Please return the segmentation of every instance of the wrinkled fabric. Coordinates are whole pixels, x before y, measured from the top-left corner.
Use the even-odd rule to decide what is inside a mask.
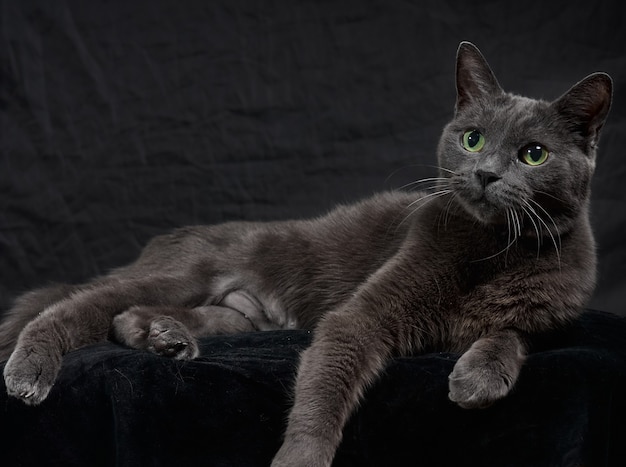
[[[0,0],[0,310],[7,310],[16,294],[51,281],[80,282],[134,259],[150,237],[187,224],[308,217],[326,212],[330,207],[436,174],[434,153],[442,126],[451,118],[454,105],[454,57],[459,41],[470,40],[480,47],[506,90],[553,100],[586,75],[599,69],[612,75],[617,92],[602,136],[593,188],[592,220],[598,243],[598,288],[590,307],[626,316],[626,208],[626,168],[621,141],[626,129],[626,2],[605,0],[574,5],[564,0],[515,2],[430,0],[267,1],[81,0]],[[43,406],[32,408],[8,397],[0,381],[0,466],[266,466],[281,443],[299,351],[309,343],[310,335],[302,330],[203,339],[198,361],[178,362],[104,343],[68,354],[57,383]],[[447,400],[447,377],[458,355],[433,354],[395,359],[369,392],[347,426],[334,466],[621,466],[626,465],[625,323],[612,315],[589,314],[572,329],[538,340],[513,394],[488,410],[464,411]]]
[[[200,358],[190,362],[181,362],[109,344],[94,345],[68,354],[57,383],[42,406],[34,408],[6,396],[4,385],[0,382],[0,461],[6,466],[31,466],[158,467],[191,465],[241,467],[267,467],[280,444],[291,399],[290,394],[299,353],[310,342],[311,334],[305,331],[271,331],[202,339]],[[522,371],[517,386],[507,398],[484,410],[463,410],[447,399],[447,377],[459,355],[434,354],[396,358],[366,393],[363,403],[349,420],[333,467],[369,467],[419,465],[433,466],[530,467],[580,466],[615,467],[626,465],[626,450],[623,443],[626,435],[626,320],[613,315],[589,312],[572,328],[536,339],[533,350]]]
[[[441,128],[452,116],[454,101],[454,56],[460,40],[472,40],[482,49],[505,89],[537,97],[556,98],[588,73],[602,69],[614,76],[616,91],[614,105],[602,137],[593,192],[593,218],[600,258],[598,291],[591,307],[621,313],[626,289],[626,247],[622,237],[626,229],[626,171],[621,140],[626,121],[626,32],[626,3],[617,0],[582,3],[573,7],[570,2],[416,1],[352,0],[339,2],[293,1],[261,2],[245,0],[204,1],[142,0],[135,1],[1,0],[0,5],[0,310],[6,310],[15,294],[50,281],[79,282],[132,260],[150,237],[184,224],[305,217],[323,213],[336,203],[347,202],[435,174],[435,149]]]

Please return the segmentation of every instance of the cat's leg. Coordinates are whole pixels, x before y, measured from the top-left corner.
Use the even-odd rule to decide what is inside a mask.
[[[139,303],[150,305],[169,303],[175,305],[195,300],[202,294],[206,292],[204,283],[194,285],[190,279],[167,277],[151,277],[144,280],[122,280],[112,279],[96,283],[86,287],[49,307],[27,324],[20,334],[15,348],[4,368],[4,377],[8,394],[21,399],[28,404],[37,404],[46,398],[55,380],[61,365],[62,356],[70,351],[89,344],[105,341],[109,333],[109,329],[114,316]]]
[[[296,382],[294,406],[291,410],[283,444],[273,460],[272,467],[329,467],[340,442],[344,425],[360,399],[367,386],[376,379],[393,353],[395,339],[379,320],[360,317],[354,313],[330,313],[320,320],[312,345],[302,354]]]
[[[33,319],[47,308],[57,302],[69,297],[72,292],[77,290],[77,286],[64,284],[54,284],[25,293],[16,299],[12,307],[3,318],[2,323],[0,323],[0,361],[5,360],[9,357],[15,346],[18,336],[27,323]]]
[[[488,406],[507,395],[515,384],[526,356],[526,344],[520,333],[512,329],[506,329],[488,335],[479,339],[460,357],[449,377],[449,398],[464,408],[480,408]]]
[[[230,334],[242,332],[248,332],[256,330],[252,322],[246,315],[234,309],[221,306],[204,306],[192,308],[166,307],[150,307],[138,306],[130,309],[116,316],[113,321],[111,333],[114,339],[128,346],[138,349],[148,350],[157,354],[178,359],[194,359],[198,354],[197,337],[219,334]]]

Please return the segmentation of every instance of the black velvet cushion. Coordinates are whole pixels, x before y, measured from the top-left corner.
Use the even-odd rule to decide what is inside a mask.
[[[200,358],[191,362],[179,362],[107,343],[82,349],[67,355],[58,381],[47,400],[40,407],[29,407],[6,396],[3,385],[0,389],[1,466],[171,466],[198,465],[215,467],[268,466],[278,446],[290,404],[290,391],[300,351],[310,342],[311,334],[305,331],[279,331],[207,338],[202,340]],[[626,436],[626,319],[603,313],[589,311],[580,321],[567,330],[538,338],[513,394],[486,410],[466,411],[447,400],[447,378],[458,355],[440,353],[394,359],[378,382],[369,389],[364,401],[345,429],[343,442],[336,456],[334,466],[538,466],[626,466],[626,452],[622,444]]]

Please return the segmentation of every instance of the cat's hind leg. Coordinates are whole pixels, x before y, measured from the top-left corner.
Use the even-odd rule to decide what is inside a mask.
[[[113,339],[132,348],[147,350],[160,355],[183,360],[193,359],[198,356],[198,346],[195,338],[209,335],[234,333],[254,331],[255,327],[250,319],[239,311],[228,307],[211,305],[192,308],[173,307],[141,306],[133,307],[114,318],[111,331]]]
[[[139,303],[152,306],[163,304],[189,303],[207,294],[204,282],[194,282],[185,277],[164,276],[160,277],[151,276],[146,280],[111,277],[83,287],[48,307],[27,323],[20,333],[13,351],[4,368],[3,373],[8,395],[18,398],[30,405],[37,405],[45,399],[53,385],[61,368],[62,357],[70,351],[87,345],[105,341],[108,337],[114,316]]]

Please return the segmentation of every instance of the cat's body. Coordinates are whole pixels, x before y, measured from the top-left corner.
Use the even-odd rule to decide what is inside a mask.
[[[393,355],[440,350],[464,352],[450,377],[450,398],[465,408],[485,406],[506,395],[514,384],[525,356],[527,334],[559,327],[577,317],[592,292],[595,279],[595,251],[588,215],[589,183],[593,170],[597,139],[611,102],[611,81],[605,74],[593,74],[552,104],[503,93],[478,50],[466,42],[459,48],[457,68],[457,106],[454,120],[445,128],[438,150],[441,174],[427,193],[389,192],[351,206],[342,206],[317,219],[269,223],[238,223],[181,229],[153,240],[136,262],[84,286],[63,286],[35,291],[22,297],[0,327],[0,347],[7,357],[18,342],[3,372],[9,393],[35,405],[45,399],[59,369],[62,355],[73,349],[111,337],[130,346],[180,358],[193,358],[197,353],[195,337],[218,333],[303,327],[315,329],[314,342],[302,355],[295,391],[295,400],[284,443],[272,466],[330,466],[343,426],[364,390]]]

